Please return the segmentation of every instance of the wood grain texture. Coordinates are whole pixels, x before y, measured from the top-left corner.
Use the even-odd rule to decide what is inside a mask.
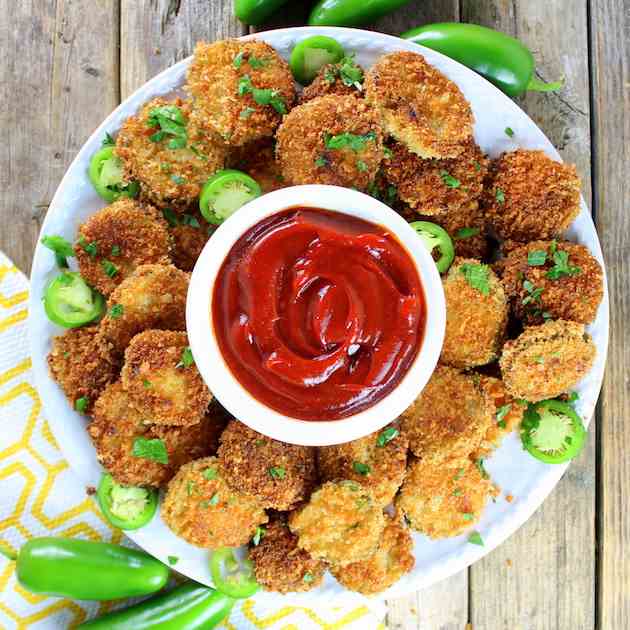
[[[591,430],[585,450],[532,519],[499,548],[470,569],[471,622],[475,630],[528,629],[544,630],[593,628],[595,620],[595,556],[592,551],[595,545],[595,430]],[[517,36],[534,52],[539,77],[550,81],[565,76],[565,88],[556,94],[527,94],[519,103],[549,137],[567,161],[576,163],[582,178],[585,198],[589,204],[591,187],[587,17],[585,2],[575,0],[559,3],[540,0],[514,3],[501,0],[464,0],[462,8],[462,20],[491,26]]]
[[[0,4],[0,52],[3,60],[0,71],[0,112],[3,149],[0,153],[0,187],[2,194],[0,205],[0,246],[23,271],[29,272],[34,247],[42,220],[63,174],[88,135],[118,103],[118,0],[103,0],[86,11],[81,2],[69,0],[13,2],[2,0]]]
[[[246,32],[246,28],[234,17],[231,0],[121,0],[121,93],[123,99],[153,76],[192,53],[195,43],[200,40],[211,41],[228,37],[240,36]]]
[[[606,262],[611,300],[609,354],[600,407],[600,434],[598,536],[599,567],[598,576],[598,628],[602,630],[620,630],[630,626],[630,520],[628,516],[630,481],[630,390],[628,376],[630,372],[630,329],[627,324],[630,317],[630,219],[628,214],[630,153],[630,6],[623,0],[600,0],[590,3],[593,123],[596,219]]]

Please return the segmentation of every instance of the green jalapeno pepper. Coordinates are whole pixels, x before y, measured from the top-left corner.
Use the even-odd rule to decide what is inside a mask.
[[[99,505],[106,518],[113,526],[123,530],[133,530],[142,527],[151,521],[156,512],[158,504],[158,492],[154,489],[137,486],[126,486],[116,483],[111,474],[107,473],[102,476],[97,492],[97,497]]]
[[[436,262],[437,269],[441,273],[445,273],[453,262],[455,254],[453,243],[448,233],[440,226],[431,222],[425,221],[416,221],[409,224],[419,235],[428,250],[431,254],[436,247],[440,255]]]
[[[335,39],[325,36],[311,36],[297,43],[293,49],[290,56],[290,67],[295,79],[303,85],[310,83],[324,65],[337,63],[345,57],[345,52],[342,46]]]
[[[262,191],[258,183],[247,174],[237,170],[227,169],[219,171],[207,180],[202,189],[199,202],[199,206],[202,214],[207,221],[212,224],[220,224],[246,203],[261,195]]]
[[[308,22],[312,26],[356,26],[372,22],[406,4],[410,0],[320,0],[311,11]]]
[[[68,328],[80,327],[97,319],[104,312],[105,304],[103,296],[88,285],[78,272],[70,272],[66,271],[54,278],[46,287],[43,298],[45,311],[48,317],[53,323]]]
[[[215,550],[212,554],[210,565],[211,573],[215,588],[226,595],[238,599],[250,597],[258,591],[260,587],[254,576],[253,565],[249,559],[244,559],[239,563],[233,549],[225,547]]]
[[[401,37],[440,52],[470,68],[491,82],[509,96],[514,97],[520,96],[526,91],[553,91],[562,88],[562,82],[544,83],[534,76],[535,64],[532,54],[519,40],[505,34],[480,25],[461,23],[436,23],[413,29],[403,33]]]
[[[126,609],[112,612],[101,617],[81,624],[78,628],[88,628],[96,630],[209,630],[219,625],[229,614],[234,604],[233,599],[211,588],[192,582],[187,582],[166,593],[160,594]]]
[[[30,540],[23,545],[17,554],[12,554],[5,550],[0,550],[3,555],[16,562],[16,573],[19,583],[32,593],[83,600],[95,600],[99,601],[140,596],[156,592],[165,586],[170,576],[169,568],[144,552],[108,543],[63,538],[43,537]]]
[[[61,236],[57,235],[46,235],[41,240],[42,245],[43,245],[49,249],[54,253],[57,265],[61,268],[68,268],[67,257],[74,257],[75,254],[71,243]]]
[[[235,0],[235,14],[243,23],[251,25],[258,25],[262,23],[277,10],[289,1],[287,0]]]
[[[139,186],[137,182],[125,182],[123,178],[122,162],[114,153],[114,146],[108,144],[95,153],[91,158],[88,171],[89,178],[97,193],[107,202],[111,203],[121,197],[136,197],[139,192]]]
[[[566,462],[574,458],[581,452],[586,440],[586,432],[581,419],[574,409],[571,404],[551,398],[529,406],[524,415],[521,425],[521,438],[524,448],[537,459],[543,462],[551,464],[558,464]]]

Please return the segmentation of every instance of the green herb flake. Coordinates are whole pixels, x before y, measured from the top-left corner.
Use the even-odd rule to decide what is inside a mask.
[[[180,559],[176,556],[169,555],[167,558],[168,562],[170,566],[173,566],[177,564],[179,560]]]
[[[247,61],[251,68],[255,70],[260,69],[269,65],[270,61],[268,58],[258,58],[252,54],[247,60]]]
[[[216,468],[208,467],[202,472],[202,476],[207,480],[212,480],[217,478],[218,474],[218,472]]]
[[[349,149],[355,152],[359,152],[363,150],[368,141],[375,141],[377,136],[375,132],[369,132],[363,135],[359,135],[348,132],[344,132],[344,133],[336,135],[325,134],[325,138],[324,138],[326,149],[333,150]]]
[[[268,472],[269,476],[273,479],[284,479],[286,475],[286,471],[285,471],[284,467],[270,467],[269,469],[268,467]]]
[[[89,398],[84,396],[81,397],[75,400],[75,405],[74,403],[75,410],[81,413],[85,412],[89,404]]]
[[[497,424],[501,423],[510,411],[512,405],[509,403],[502,406],[497,409],[496,416]],[[503,423],[503,428],[505,428],[505,423]]]
[[[196,492],[196,484],[193,480],[188,480],[186,486],[186,491],[188,496],[192,496],[193,493]]]
[[[368,165],[362,160],[357,160],[356,164],[357,168],[360,172],[364,172],[368,170]]]
[[[219,498],[219,493],[215,493],[209,500],[209,505],[214,506],[216,506],[219,502],[220,496]]]
[[[48,235],[41,238],[41,243],[54,253],[57,265],[61,268],[68,268],[67,257],[74,257],[75,253],[71,243],[61,236],[57,235]]]
[[[475,531],[470,534],[468,538],[468,542],[479,546],[484,546],[484,542],[481,536],[478,532]]]
[[[179,185],[183,185],[186,181],[184,177],[180,175],[171,175],[170,179],[176,184]]]
[[[111,256],[112,256],[116,257],[121,255],[121,250],[120,246],[116,245],[113,245],[111,249]]]
[[[547,253],[543,250],[533,250],[528,253],[527,258],[527,262],[529,266],[541,266],[545,264],[547,257]]]
[[[505,202],[505,195],[503,191],[499,188],[497,188],[495,192],[495,197],[497,201],[498,202],[502,204]]]
[[[147,379],[143,379],[142,382],[143,386],[148,389],[152,387],[152,383]]]
[[[286,105],[278,91],[268,88],[263,89],[254,87],[249,76],[250,75],[243,75],[238,82],[237,92],[239,96],[244,96],[250,93],[257,104],[265,106],[270,106],[276,111],[281,114],[285,114],[287,111]]]
[[[453,480],[457,481],[463,477],[465,473],[465,469],[463,468],[459,468],[457,472],[453,478]]]
[[[241,119],[247,119],[256,111],[255,108],[253,108],[248,106],[244,108],[240,111],[239,118]]]
[[[118,273],[118,268],[110,261],[106,259],[101,260],[101,265],[105,274],[111,278],[115,277]]]
[[[540,355],[534,358],[534,360],[537,364],[541,364],[541,365],[545,363],[545,359],[544,356]]]
[[[460,266],[460,271],[464,276],[468,285],[479,291],[482,295],[486,296],[490,295],[489,273],[489,269],[487,265],[476,263],[465,263]]]
[[[266,532],[265,528],[261,526],[257,526],[255,532],[254,536],[253,536],[251,541],[254,546],[258,546],[260,543]]]
[[[318,156],[320,157],[316,158],[314,162],[315,166],[322,168],[327,166],[330,164],[329,163],[328,159],[324,156]]]
[[[314,577],[311,572],[306,572],[303,577],[303,581],[306,583],[310,583],[314,581]]]
[[[478,459],[474,462],[481,475],[484,479],[488,479],[489,475],[485,469],[484,464],[484,460],[482,459]]]
[[[179,219],[177,214],[173,210],[169,208],[165,208],[162,212],[163,215],[170,227],[175,227],[179,225]]]
[[[239,70],[241,66],[243,61],[244,51],[240,51],[234,58],[233,61],[233,67]]]
[[[573,391],[568,395],[567,399],[567,403],[571,404],[575,402],[579,399],[579,395],[577,391]]]
[[[102,147],[114,146],[115,145],[115,141],[113,137],[107,132],[106,132],[104,138],[102,142]]]
[[[481,229],[477,227],[465,227],[458,230],[453,237],[457,240],[461,240],[470,238],[479,235],[481,231]]]
[[[440,170],[440,176],[443,182],[447,187],[452,188],[458,188],[461,186],[461,182],[445,170]]]
[[[132,450],[132,456],[153,461],[163,464],[168,464],[169,461],[168,454],[165,443],[162,439],[157,438],[153,439],[149,439],[141,437],[138,437],[134,439]]]
[[[124,308],[122,304],[114,304],[110,307],[108,315],[113,319],[117,319],[122,316],[124,312]]]
[[[353,470],[357,473],[363,476],[367,476],[371,471],[371,470],[370,466],[361,462],[355,461],[354,461],[352,465]]]
[[[81,236],[78,242],[81,247],[91,258],[95,258],[98,253],[98,248],[97,243],[93,241],[88,243],[84,236]]]
[[[578,275],[582,271],[580,267],[569,265],[569,253],[565,251],[557,250],[552,254],[553,258],[554,266],[546,272],[546,277],[552,280],[556,280],[566,276]]]
[[[482,167],[481,168],[481,164],[477,161],[473,161],[475,162],[473,164],[476,172],[480,172]]]
[[[513,129],[509,126],[505,128],[504,131],[507,136],[511,138],[514,137],[515,133]]]
[[[167,105],[165,106],[157,107],[150,110],[147,122],[147,126],[151,128],[158,128],[158,131],[149,137],[150,141],[155,142],[159,142],[168,138],[167,148],[172,149],[180,149],[185,147],[188,141],[185,118],[180,108],[174,105]]]
[[[474,518],[474,514],[470,513],[463,513],[462,516],[463,520],[468,521],[472,521]]]
[[[338,64],[339,70],[338,70],[342,83],[348,87],[354,87],[358,90],[362,90],[362,85],[364,78],[364,73],[360,66],[357,65],[354,60],[354,54],[343,58]]]
[[[201,227],[199,222],[197,218],[193,215],[185,213],[182,217],[182,223],[185,225],[195,228],[199,228]]]
[[[391,441],[396,438],[399,434],[399,430],[394,427],[388,427],[381,431],[377,438],[377,447],[384,447]]]
[[[193,366],[195,363],[190,346],[186,346],[182,352],[180,361],[176,364],[176,368],[187,368]]]
[[[458,497],[463,496],[463,490],[460,488],[455,488],[453,491],[453,496]]]

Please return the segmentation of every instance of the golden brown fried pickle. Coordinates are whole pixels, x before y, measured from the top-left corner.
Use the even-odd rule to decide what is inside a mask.
[[[130,485],[162,486],[172,478],[180,467],[188,462],[214,453],[223,424],[220,419],[207,414],[198,424],[183,428],[174,426],[163,426],[148,424],[145,416],[133,407],[128,395],[124,390],[120,381],[108,386],[96,402],[94,409],[94,418],[88,428],[100,462],[113,476],[118,483]],[[167,464],[133,454],[137,439],[139,448],[144,440],[161,440],[165,447],[168,458]]]
[[[230,39],[211,43],[199,42],[196,46],[193,58],[188,70],[185,88],[193,98],[193,113],[191,118],[201,127],[216,132],[228,144],[237,146],[263,138],[272,136],[282,117],[291,107],[295,99],[295,88],[293,78],[288,65],[271,46],[260,40],[242,41]]]
[[[312,494],[308,503],[291,513],[289,519],[290,530],[299,537],[298,545],[307,551],[314,557],[341,566],[367,559],[376,551],[380,537],[385,525],[385,519],[381,508],[376,502],[371,492],[355,481],[338,481],[325,483]]]
[[[501,371],[507,392],[515,398],[533,402],[556,397],[568,391],[582,379],[592,367],[596,353],[596,348],[590,336],[585,331],[583,324],[564,320],[550,320],[543,324],[526,328],[518,338],[507,342],[504,347],[500,362]]]
[[[85,399],[84,413],[90,414],[96,400],[107,385],[116,379],[119,371],[112,356],[101,348],[97,338],[98,326],[90,326],[81,328],[69,329],[64,334],[53,338],[51,350],[47,358],[49,367],[53,377],[61,387],[72,406],[76,408],[77,400]]]
[[[174,265],[183,271],[192,271],[205,245],[217,226],[211,225],[207,223],[197,208],[191,207],[186,212],[179,214],[170,209],[163,210],[163,214],[169,226],[168,230],[172,240],[172,248],[171,257]]]
[[[464,143],[462,152],[457,157],[448,159],[424,159],[409,150],[401,142],[390,142],[387,146],[391,154],[383,163],[383,172],[388,182],[396,188],[399,198],[420,214],[430,216],[463,211],[477,201],[483,190],[483,182],[487,173],[488,161],[472,138]]]
[[[189,281],[189,274],[179,270],[172,265],[158,265],[153,264],[140,266],[117,287],[109,297],[107,313],[100,324],[99,335],[103,347],[116,356],[121,356],[133,337],[140,332],[150,329],[160,329],[184,331],[186,326],[185,317],[186,300]]]
[[[443,281],[446,306],[446,328],[440,361],[446,365],[461,368],[469,368],[489,363],[497,358],[505,337],[508,315],[508,302],[501,282],[490,268],[473,259],[458,259],[454,261]],[[480,273],[485,281],[480,285],[470,286],[476,282],[469,279],[469,270]]]
[[[265,590],[283,593],[308,591],[321,585],[326,568],[325,563],[310,556],[305,550],[298,547],[298,537],[292,534],[283,518],[276,515],[265,528],[265,532],[258,546],[250,544],[249,557],[254,565],[255,577]]]
[[[78,239],[75,250],[80,272],[86,281],[107,296],[140,265],[153,263],[158,264],[170,264],[171,242],[166,223],[160,214],[152,206],[144,205],[133,199],[124,198],[116,201],[93,214],[78,229]]]
[[[227,482],[235,489],[255,496],[265,507],[284,511],[290,509],[299,502],[307,499],[316,483],[317,474],[314,448],[290,444],[271,439],[257,432],[236,420],[231,420],[221,437],[218,455],[223,467]]]
[[[347,565],[343,567],[331,567],[331,574],[346,588],[367,595],[371,595],[382,592],[394,584],[406,573],[410,572],[414,568],[413,542],[409,529],[397,515],[393,517],[386,515],[386,525],[384,529],[376,552],[369,559]]]
[[[499,266],[502,279],[514,315],[526,324],[540,324],[546,319],[564,319],[586,324],[594,320],[603,296],[603,272],[599,263],[583,245],[568,242],[542,241],[534,241],[511,250]]]
[[[431,378],[420,395],[402,415],[402,429],[409,440],[410,451],[424,460],[448,467],[459,466],[480,443],[492,421],[493,406],[491,401],[478,384],[478,375],[466,374],[454,368],[438,365]]]
[[[318,448],[318,467],[322,481],[339,480],[347,479],[356,481],[373,492],[377,504],[384,507],[392,501],[404,478],[406,466],[408,444],[406,437],[393,427],[387,427],[382,430],[371,434],[363,438],[339,445]],[[394,435],[389,441],[385,441],[389,435]]]
[[[350,96],[338,96],[332,95],[317,98],[295,108],[284,119],[277,133],[276,151],[283,175],[289,184],[330,184],[366,190],[375,178],[383,156],[382,135],[377,113],[365,100]]]
[[[161,516],[168,527],[176,534],[195,546],[216,549],[223,547],[236,547],[247,543],[255,533],[257,527],[267,522],[268,518],[261,504],[254,497],[232,490],[226,483],[218,460],[214,456],[193,461],[182,466],[169,484],[166,495],[161,507]]]
[[[365,81],[366,97],[378,110],[382,118],[385,131],[402,143],[411,151],[423,158],[452,158],[462,153],[465,143],[472,138],[473,117],[471,107],[457,86],[438,70],[427,63],[421,55],[413,52],[396,52],[382,56],[367,72]]]
[[[125,352],[125,361],[122,371],[122,384],[129,394],[133,404],[144,417],[154,424],[189,426],[198,423],[207,411],[212,395],[203,381],[192,359],[186,333],[160,330],[147,330],[135,336],[131,341]]]
[[[242,146],[233,148],[230,154],[230,163],[233,168],[246,172],[259,184],[264,194],[287,186],[281,172],[280,166],[276,159],[275,154],[274,141],[266,139]]]
[[[363,69],[351,59],[346,57],[340,63],[324,65],[319,71],[315,78],[309,85],[305,87],[300,96],[299,105],[318,97],[332,94],[339,95],[354,95],[360,98],[363,96],[363,85],[364,74]]]
[[[486,189],[483,198],[486,219],[501,238],[525,242],[540,239],[551,239],[568,227],[580,211],[580,180],[574,166],[558,162],[550,158],[542,151],[520,149],[513,152],[504,153],[501,157],[492,162]]]
[[[139,112],[125,121],[116,139],[115,153],[121,158],[126,176],[140,183],[142,196],[158,206],[170,206],[183,209],[196,200],[205,181],[224,166],[228,149],[218,136],[199,128],[192,119],[190,102],[178,98],[170,99],[158,97],[145,104]],[[163,107],[184,121],[186,136],[183,146],[178,137],[162,132],[155,115]]]
[[[491,482],[472,461],[463,459],[459,468],[446,468],[438,463],[424,460],[415,460],[409,467],[407,476],[396,501],[396,505],[405,515],[411,528],[435,539],[456,536],[473,525],[481,516],[488,497],[496,495],[496,490]]]

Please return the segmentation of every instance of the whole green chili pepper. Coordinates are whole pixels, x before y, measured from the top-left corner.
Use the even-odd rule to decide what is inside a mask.
[[[372,22],[406,4],[410,0],[320,0],[311,11],[308,22],[312,26],[356,26]]]
[[[235,0],[235,15],[243,22],[250,25],[258,25],[262,23],[280,7],[287,3],[288,0]]]
[[[209,630],[215,627],[229,615],[235,600],[211,588],[192,582],[188,582],[168,592],[158,595],[126,609],[110,613],[80,625],[79,628],[90,628],[95,630]]]
[[[534,59],[529,49],[517,39],[489,28],[474,24],[458,23],[435,23],[416,28],[403,33],[401,37],[440,52],[470,68],[491,82],[509,96],[516,97],[527,91],[537,91],[541,92],[559,90],[563,82],[545,83],[534,77],[535,64]]]
[[[65,538],[42,537],[30,540],[21,547],[18,554],[12,554],[2,548],[0,552],[6,557],[16,562],[17,579],[24,588],[34,593],[83,600],[108,600],[145,595],[156,592],[166,585],[170,575],[169,568],[144,552],[113,544]]]

